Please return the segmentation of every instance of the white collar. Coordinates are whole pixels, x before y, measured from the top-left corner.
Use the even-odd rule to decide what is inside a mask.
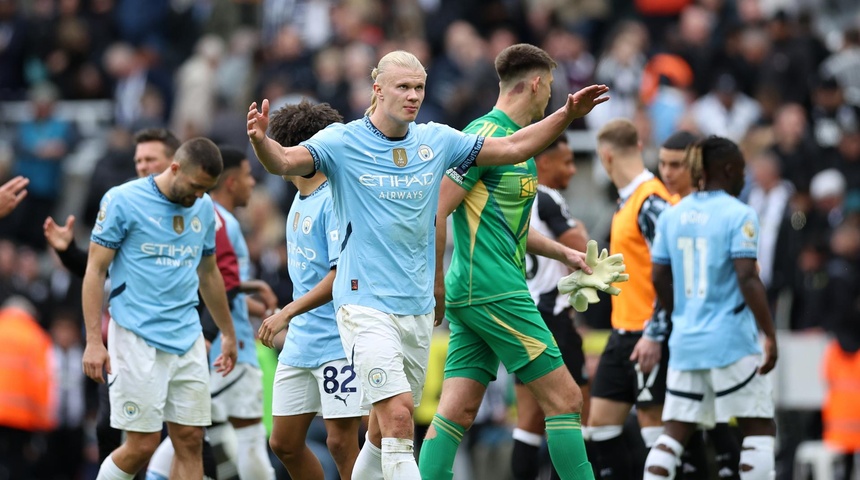
[[[649,171],[650,170],[645,169],[632,180],[629,184],[622,188],[618,190],[619,196],[622,201],[623,201],[630,197],[637,188],[642,184],[650,179],[654,178],[654,174]]]

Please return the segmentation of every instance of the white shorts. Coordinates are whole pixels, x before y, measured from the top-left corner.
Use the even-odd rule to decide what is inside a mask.
[[[262,373],[259,367],[244,363],[239,363],[226,377],[214,370],[210,370],[210,388],[212,408],[212,422],[226,422],[229,418],[248,419],[258,419],[263,417],[263,394]]]
[[[670,420],[698,424],[711,429],[715,424],[728,422],[732,418],[773,418],[774,412],[771,378],[767,375],[760,375],[757,371],[760,364],[760,355],[749,355],[726,367],[703,370],[682,371],[669,368],[667,374],[667,392],[662,415],[664,421]]]
[[[274,378],[272,414],[276,416],[290,416],[311,413],[321,414],[324,419],[347,418],[357,417],[368,414],[361,407],[361,387],[352,366],[344,358],[328,362],[317,368],[304,368],[285,365],[279,362]]]
[[[107,378],[111,410],[110,426],[120,430],[146,433],[162,431],[162,423],[166,421],[188,426],[207,426],[211,424],[211,412],[209,388],[209,369],[204,337],[200,335],[189,351],[182,355],[167,353],[149,345],[142,338],[111,320],[108,329],[108,347],[112,372]]]
[[[355,305],[342,305],[337,312],[337,324],[346,355],[352,359],[363,389],[362,406],[367,409],[374,403],[404,393],[411,392],[416,407],[420,404],[429,356],[429,350],[435,317],[433,312],[420,315],[402,315],[388,314],[372,308]]]

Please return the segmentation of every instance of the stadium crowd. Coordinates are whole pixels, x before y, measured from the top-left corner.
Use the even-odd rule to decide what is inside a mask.
[[[306,99],[331,104],[347,122],[363,117],[373,82],[369,72],[384,54],[400,49],[413,53],[428,70],[427,92],[417,121],[444,123],[458,129],[492,109],[499,91],[494,59],[508,46],[524,41],[542,47],[557,63],[547,112],[556,111],[570,93],[592,84],[607,84],[612,99],[570,126],[577,161],[591,164],[592,180],[575,179],[564,195],[574,213],[596,204],[601,221],[585,225],[601,245],[608,244],[608,225],[618,193],[593,157],[596,132],[612,120],[625,117],[637,127],[646,166],[657,174],[658,149],[677,130],[725,137],[739,144],[746,160],[746,186],[739,197],[757,212],[761,227],[758,265],[778,330],[828,332],[839,346],[827,354],[849,356],[860,350],[860,3],[847,0],[401,0],[0,0],[0,185],[21,175],[29,179],[24,200],[0,220],[0,303],[34,306],[29,315],[42,328],[28,330],[55,359],[43,380],[52,386],[50,422],[21,426],[6,422],[0,402],[0,480],[5,479],[3,461],[13,458],[25,465],[30,479],[93,479],[98,468],[95,433],[98,391],[80,369],[84,338],[80,280],[64,268],[43,234],[43,221],[75,215],[76,243],[85,249],[105,191],[135,177],[133,133],[150,127],[168,128],[182,140],[200,136],[247,151],[257,183],[247,207],[237,214],[246,238],[254,276],[269,283],[283,306],[292,300],[292,285],[287,272],[286,217],[296,189],[264,171],[249,145],[245,122],[248,104],[267,97],[274,108]],[[510,461],[499,460],[515,423],[512,381],[490,389],[478,417],[465,462],[475,467],[474,478],[487,478]],[[826,429],[819,411],[778,411],[777,479],[792,479],[794,450],[801,441],[821,437]],[[583,332],[610,329],[607,299],[576,319]],[[109,104],[109,119],[88,129],[88,110]],[[325,457],[325,433],[316,428],[308,436],[318,456]],[[429,397],[429,414],[416,413],[416,424],[430,425],[439,391]],[[597,199],[583,196],[576,186],[593,180],[597,187]],[[19,313],[0,309],[0,333]],[[260,347],[261,366],[275,363],[273,352]],[[19,381],[1,368],[0,381]],[[330,461],[323,465],[329,475],[338,471]],[[860,449],[860,430],[853,440]]]

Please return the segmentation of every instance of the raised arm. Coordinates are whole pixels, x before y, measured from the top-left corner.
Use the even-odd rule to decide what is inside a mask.
[[[199,289],[204,302],[221,333],[222,343],[222,354],[215,360],[216,371],[225,375],[231,371],[235,365],[237,354],[234,327],[230,311],[223,279],[217,265],[215,254],[202,257],[197,269],[199,280]]]
[[[308,149],[301,146],[283,147],[265,134],[269,123],[269,99],[264,99],[258,112],[256,101],[250,105],[247,117],[247,134],[257,157],[266,170],[270,173],[282,176],[287,175],[305,176],[314,172],[314,161]]]
[[[565,105],[552,114],[540,121],[532,124],[507,137],[487,137],[477,158],[477,164],[482,166],[495,165],[515,164],[526,160],[541,152],[554,140],[563,133],[572,121],[587,114],[596,106],[609,100],[609,96],[603,96],[609,89],[604,85],[591,85],[573,94],[569,94]]]
[[[84,373],[97,383],[104,383],[103,368],[111,374],[110,359],[102,337],[101,320],[104,301],[104,287],[108,269],[115,256],[116,251],[95,243],[90,243],[90,250],[82,287],[82,307],[84,316],[86,336],[86,345],[82,361]]]
[[[764,361],[759,370],[762,375],[773,369],[778,356],[774,325],[771,316],[767,300],[765,288],[759,277],[755,258],[738,258],[733,260],[739,286],[745,302],[752,312],[759,328],[765,337],[764,345],[765,355]]]

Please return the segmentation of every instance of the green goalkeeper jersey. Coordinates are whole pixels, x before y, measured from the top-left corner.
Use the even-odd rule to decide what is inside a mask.
[[[446,275],[446,305],[454,307],[485,303],[520,295],[530,296],[525,277],[525,253],[532,206],[537,190],[537,173],[534,158],[515,165],[483,167],[473,166],[462,176],[451,170],[446,174],[468,192],[453,214],[453,228],[454,250],[452,260]],[[471,122],[463,131],[487,137],[509,136],[521,128],[499,109],[494,108],[491,112]]]

